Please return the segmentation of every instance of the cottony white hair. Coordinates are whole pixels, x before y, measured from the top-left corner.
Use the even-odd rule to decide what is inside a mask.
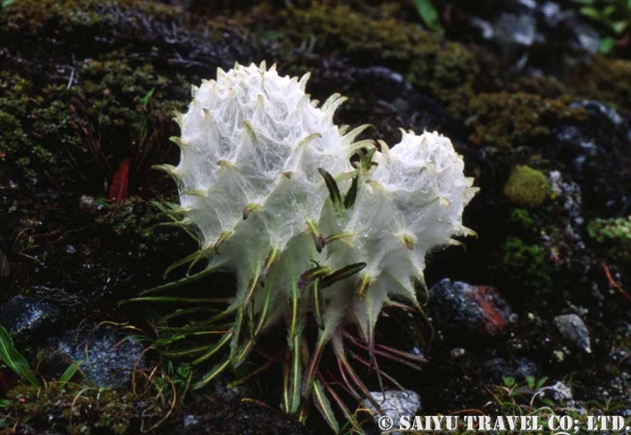
[[[219,68],[216,80],[204,81],[199,88],[193,87],[193,100],[187,113],[177,117],[182,136],[175,139],[182,151],[178,167],[165,167],[178,181],[181,207],[177,212],[198,231],[201,247],[198,255],[208,259],[208,269],[230,269],[238,278],[238,291],[229,310],[237,315],[231,334],[231,362],[238,366],[251,348],[251,339],[280,323],[287,324],[289,345],[296,354],[304,328],[316,316],[320,329],[317,349],[311,357],[314,365],[324,344],[339,338],[344,327],[356,325],[368,344],[374,345],[373,331],[380,312],[395,297],[417,307],[416,286],[423,284],[424,256],[434,247],[453,243],[452,236],[469,232],[462,224],[462,211],[474,194],[473,179],[464,177],[462,157],[456,153],[449,139],[439,134],[404,132],[401,142],[390,149],[382,142],[378,152],[372,141],[354,141],[367,125],[349,131],[332,123],[335,110],[346,99],[335,93],[321,107],[304,92],[309,74],[299,79],[280,76],[274,67],[268,69],[263,65],[237,66],[226,73]],[[363,150],[364,164],[351,164],[351,158],[359,149]],[[289,411],[296,410],[296,402],[285,404]],[[311,290],[328,277],[327,285]]]

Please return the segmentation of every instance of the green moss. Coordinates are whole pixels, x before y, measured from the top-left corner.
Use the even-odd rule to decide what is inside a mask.
[[[528,210],[521,208],[517,208],[512,211],[510,217],[510,221],[515,224],[521,229],[528,231],[532,231],[534,228],[534,220]]]
[[[4,72],[0,72],[0,162],[13,162],[17,170],[30,182],[36,182],[38,174],[35,168],[39,166],[46,166],[55,165],[56,160],[53,154],[43,146],[43,141],[47,131],[44,130],[38,111],[39,106],[43,101],[33,96],[33,86],[31,82],[22,77]]]
[[[624,261],[631,262],[631,215],[626,218],[596,219],[589,222],[587,226],[588,233],[591,238],[609,250],[613,257]]]
[[[631,109],[631,61],[627,60],[596,56],[587,64],[576,68],[573,72],[571,82],[576,88],[578,93],[588,98],[604,101],[621,108]]]
[[[111,231],[113,237],[121,241],[120,245],[125,246],[129,256],[135,259],[146,257],[169,239],[171,232],[154,232],[154,228],[162,222],[160,211],[149,203],[137,197],[133,197],[124,201],[107,203],[96,219],[96,223],[101,233],[106,234]]]
[[[517,93],[501,92],[499,93],[483,93],[476,96],[472,99],[469,109],[470,116],[466,123],[473,128],[473,132],[468,139],[477,144],[494,145],[502,147],[516,147],[535,144],[539,140],[550,134],[550,126],[562,121],[583,119],[584,109],[572,109],[562,101],[543,98],[537,95],[525,93]]]
[[[283,12],[285,34],[301,41],[315,39],[316,48],[325,50],[340,51],[349,56],[355,56],[362,59],[369,58],[394,68],[404,73],[409,81],[420,89],[431,94],[457,112],[464,110],[473,93],[472,85],[478,70],[474,56],[460,44],[444,41],[439,34],[421,30],[418,26],[385,16],[375,18],[364,15],[346,5],[332,6],[315,3],[309,9],[291,8]]]
[[[167,138],[176,131],[170,120],[174,109],[181,108],[188,88],[178,74],[168,78],[158,73],[151,64],[136,65],[122,52],[112,52],[98,60],[87,59],[78,65],[76,75],[82,79],[71,85],[53,83],[36,88],[27,77],[4,72],[0,74],[0,159],[14,164],[10,169],[12,177],[27,184],[34,184],[44,178],[52,177],[59,186],[80,181],[84,177],[95,181],[94,190],[83,191],[103,196],[104,179],[110,177],[120,158],[129,157],[134,159],[133,170],[138,173],[138,163],[143,162],[145,169],[161,160],[160,154],[172,147]],[[153,89],[152,97],[147,105],[142,105],[142,100]]]
[[[541,205],[545,200],[550,190],[550,185],[544,173],[527,166],[517,166],[513,168],[503,190],[503,194],[512,202],[519,205],[529,207],[535,207]]]
[[[499,268],[502,274],[515,285],[528,290],[543,292],[549,291],[552,287],[551,268],[546,259],[545,249],[541,246],[528,244],[516,237],[509,237],[502,247],[502,258]]]
[[[29,33],[34,34],[44,31],[49,24],[53,24],[59,32],[68,33],[74,33],[117,23],[122,18],[118,12],[132,9],[161,18],[170,18],[176,15],[174,9],[157,3],[138,0],[108,0],[95,2],[91,0],[18,0],[3,9],[0,21],[10,22],[12,27],[19,30],[24,36]]]
[[[567,86],[555,77],[547,75],[530,75],[532,76],[518,78],[515,83],[511,88],[512,91],[538,95],[542,97],[555,99],[560,98],[564,101],[568,100],[572,95],[572,91],[566,87]]]
[[[181,109],[188,98],[188,81],[171,71],[166,75],[160,74],[153,63],[113,48],[121,46],[112,42],[144,29],[151,32],[153,23],[179,19],[173,8],[139,0],[110,0],[99,2],[84,0],[19,0],[4,8],[0,16],[0,39],[13,42],[9,59],[24,59],[16,62],[7,62],[5,72],[0,73],[0,159],[10,164],[4,175],[24,185],[33,185],[45,179],[62,189],[80,189],[85,193],[101,196],[107,194],[104,190],[122,158],[133,158],[132,173],[144,177],[145,169],[164,159],[166,150],[173,149],[167,139],[176,131],[170,119],[175,108]],[[78,58],[71,69],[67,64],[66,55],[69,51]],[[150,91],[154,92],[149,104],[142,104],[143,99]],[[152,51],[152,47],[143,42],[143,50]],[[58,64],[59,52],[64,53],[62,63]]]
[[[45,388],[38,389],[31,386],[21,385],[9,391],[7,395],[8,403],[4,411],[9,421],[18,421],[27,422],[30,427],[42,430],[48,429],[52,427],[65,428],[64,433],[89,435],[107,432],[114,435],[121,435],[129,433],[132,420],[136,415],[134,408],[134,398],[132,393],[124,393],[113,390],[67,384],[63,389],[54,384],[50,384]]]

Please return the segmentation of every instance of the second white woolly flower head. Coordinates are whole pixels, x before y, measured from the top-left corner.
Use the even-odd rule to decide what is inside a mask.
[[[370,167],[354,167],[349,160],[360,147],[374,147],[371,141],[354,142],[365,126],[351,131],[332,122],[333,113],[345,99],[335,93],[321,107],[304,92],[308,74],[300,79],[279,76],[275,69],[252,64],[248,67],[238,66],[227,72],[219,70],[216,80],[205,81],[193,91],[193,100],[187,113],[178,117],[182,132],[178,142],[182,150],[179,166],[169,169],[178,181],[182,215],[199,231],[202,252],[209,260],[208,268],[227,268],[237,274],[239,289],[232,306],[237,307],[252,304],[255,316],[264,312],[266,316],[257,329],[264,329],[285,319],[295,335],[304,327],[313,310],[313,305],[300,283],[305,273],[317,264],[336,272],[350,264],[365,263],[365,267],[357,274],[335,283],[322,291],[322,337],[331,337],[348,323],[356,323],[369,341],[381,308],[395,296],[416,305],[415,284],[423,281],[424,257],[431,248],[451,243],[452,235],[467,233],[462,224],[462,211],[475,193],[471,179],[464,176],[462,158],[455,151],[449,139],[435,132],[419,135],[404,131],[402,140],[390,150],[383,142],[380,151],[375,150]],[[353,177],[358,176],[357,195],[351,207],[335,210],[320,168],[332,175],[342,193],[349,191]],[[322,250],[313,240],[318,237],[330,240]],[[297,302],[301,307],[296,314],[294,308]]]

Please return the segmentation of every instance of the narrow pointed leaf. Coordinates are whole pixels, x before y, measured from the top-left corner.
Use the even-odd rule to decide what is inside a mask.
[[[21,377],[25,379],[33,386],[37,388],[41,388],[41,384],[31,369],[27,361],[22,354],[19,353],[14,346],[13,341],[9,333],[4,327],[0,326],[0,359],[12,370]]]
[[[230,360],[228,359],[217,365],[201,379],[198,383],[193,386],[193,389],[199,389],[205,386],[225,370],[230,364]]]
[[[59,379],[58,386],[62,388],[74,377],[77,372],[80,372],[80,366],[83,362],[82,360],[71,363],[66,369]]]
[[[356,200],[357,196],[359,180],[359,175],[353,177],[352,183],[344,199],[344,207],[347,209],[351,208],[354,204]]]
[[[185,303],[206,304],[229,303],[229,301],[225,299],[201,298],[190,298],[174,296],[148,296],[146,297],[141,297],[129,299],[123,301],[119,303],[119,306],[134,302],[142,302],[165,303]]]
[[[342,208],[342,199],[337,183],[331,174],[322,168],[318,168],[319,173],[320,173],[324,180],[330,195],[330,198],[334,208],[338,212],[340,212]]]
[[[301,335],[296,335],[293,339],[293,349],[290,351],[291,355],[290,382],[289,387],[289,396],[288,405],[289,403],[288,413],[292,414],[297,412],[299,410],[301,397],[302,371],[302,364],[300,346]]]
[[[324,330],[324,325],[322,309],[322,302],[321,293],[319,289],[319,284],[317,279],[312,286],[314,313],[317,325],[320,330]]]
[[[209,359],[225,346],[226,343],[228,343],[231,337],[231,333],[227,333],[222,338],[203,355],[192,361],[192,365],[196,365],[200,363]]]
[[[320,382],[316,380],[313,385],[313,395],[316,407],[331,429],[336,433],[340,433],[340,428],[338,423],[335,417],[333,410],[324,390]]]
[[[339,281],[349,277],[359,272],[365,268],[367,264],[364,262],[358,262],[344,267],[336,271],[322,279],[320,283],[320,288],[324,289]]]

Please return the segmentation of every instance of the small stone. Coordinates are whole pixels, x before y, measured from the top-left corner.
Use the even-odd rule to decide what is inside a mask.
[[[495,23],[494,28],[498,44],[502,47],[507,50],[516,45],[526,47],[532,46],[536,35],[536,20],[532,15],[522,14],[502,13],[499,18]]]
[[[193,415],[191,414],[187,414],[189,415],[184,416],[183,423],[184,427],[195,425],[198,423],[198,422],[197,418]]]
[[[85,195],[82,195],[79,200],[79,204],[82,209],[90,210],[95,208],[96,203],[94,197]]]
[[[578,348],[584,350],[587,354],[591,353],[591,349],[589,332],[586,326],[580,317],[575,314],[569,314],[567,315],[561,315],[554,318],[555,325],[563,337],[564,337]]]
[[[367,400],[364,400],[364,406],[371,409],[375,410],[375,419],[384,415],[390,417],[393,421],[398,422],[401,416],[413,416],[421,410],[421,397],[415,392],[408,390],[389,390],[384,392],[370,392],[370,394],[380,407],[381,413],[374,409],[374,404]]]
[[[451,353],[452,358],[458,358],[462,356],[466,353],[466,350],[464,348],[458,347],[460,348],[455,348],[451,350],[450,355]]]
[[[563,404],[571,403],[573,399],[572,389],[561,382],[558,382],[551,386],[542,387],[535,395],[541,398],[548,398],[557,403],[565,403]]]

